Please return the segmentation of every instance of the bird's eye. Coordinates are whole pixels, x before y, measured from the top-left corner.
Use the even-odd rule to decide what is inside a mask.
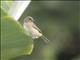
[[[29,20],[32,20],[30,17]]]

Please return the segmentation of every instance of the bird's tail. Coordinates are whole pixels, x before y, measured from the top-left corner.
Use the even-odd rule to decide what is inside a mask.
[[[49,43],[50,40],[48,39],[43,35],[41,37],[44,41],[45,43]]]

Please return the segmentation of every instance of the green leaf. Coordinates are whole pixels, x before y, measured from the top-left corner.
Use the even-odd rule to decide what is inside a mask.
[[[24,34],[27,32],[24,32],[24,30],[20,23],[14,20],[10,17],[4,17],[6,18],[2,18],[1,21],[1,57],[2,59],[0,60],[7,60],[18,56],[23,55],[31,54],[33,48],[32,39],[28,36],[26,35],[28,34]]]
[[[9,10],[11,7],[11,5],[13,1],[1,1],[1,9],[0,7],[1,11],[1,60],[8,60],[15,57],[22,55],[24,55],[31,54],[33,47],[32,41],[31,37],[27,36],[27,33],[29,32],[25,32],[24,29],[21,24],[17,21],[15,21],[11,16],[10,18]]]

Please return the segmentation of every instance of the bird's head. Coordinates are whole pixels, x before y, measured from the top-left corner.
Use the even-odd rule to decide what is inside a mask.
[[[34,19],[30,16],[29,16],[25,18],[24,21],[26,23],[30,22],[34,22]]]

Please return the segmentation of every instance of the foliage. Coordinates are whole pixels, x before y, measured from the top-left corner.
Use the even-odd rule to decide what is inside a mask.
[[[14,20],[15,19],[8,14],[8,9],[4,8],[7,6],[4,4],[3,6],[1,3],[1,60],[8,60],[15,57],[23,55],[31,54],[33,47],[33,45],[31,37],[27,36],[27,33],[29,32],[25,32],[23,27],[19,22]],[[10,8],[10,7],[11,6],[7,7]],[[3,7],[4,5],[5,7]]]

